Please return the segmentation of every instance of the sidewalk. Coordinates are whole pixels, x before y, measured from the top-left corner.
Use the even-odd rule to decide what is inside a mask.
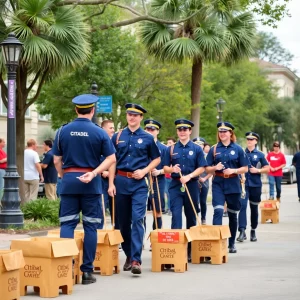
[[[196,299],[215,300],[251,300],[255,299],[272,300],[298,300],[300,295],[300,204],[297,197],[296,184],[291,185],[283,185],[283,194],[280,211],[280,224],[259,224],[257,231],[258,242],[253,243],[249,241],[250,227],[247,228],[248,240],[242,243],[236,243],[238,254],[230,254],[228,263],[220,265],[200,264],[188,264],[188,272],[182,273],[165,272],[157,273],[151,273],[151,252],[149,252],[149,240],[145,240],[145,249],[142,255],[143,263],[142,268],[143,274],[139,277],[132,276],[130,272],[124,272],[111,276],[97,276],[97,283],[85,286],[75,284],[72,295],[60,295],[60,298],[73,300],[86,299],[100,299],[104,297],[109,300],[170,300]],[[147,238],[152,227],[152,215],[147,213]],[[21,298],[28,300],[38,299],[38,296],[33,293],[32,288],[29,288],[29,295]],[[212,206],[208,204],[207,221],[211,224],[213,211]],[[171,217],[164,215],[164,228],[170,228]],[[121,270],[125,259],[124,252],[120,252],[120,264]],[[1,240],[5,240],[0,236],[0,247],[4,245]],[[224,224],[228,223],[228,218],[223,218]]]

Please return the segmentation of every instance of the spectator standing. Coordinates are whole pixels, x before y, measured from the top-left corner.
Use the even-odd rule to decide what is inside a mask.
[[[281,193],[281,184],[283,173],[282,169],[284,168],[286,164],[286,160],[284,155],[280,150],[280,145],[278,141],[273,142],[273,151],[269,152],[266,158],[269,163],[270,167],[270,172],[268,173],[269,185],[269,192],[270,200],[274,200],[274,185],[276,185],[276,200],[280,201]]]
[[[5,147],[5,143],[6,144],[4,139],[0,138],[0,202],[2,199],[2,195],[4,187],[4,178],[3,178],[5,174],[7,166],[7,156],[4,150],[2,149]]]
[[[296,170],[297,183],[298,193],[298,200],[300,203],[300,151],[298,151],[294,156],[292,162],[294,166],[295,164]]]
[[[53,159],[52,146],[52,140],[45,140],[43,146],[45,151],[43,160],[41,166],[43,170],[45,189],[46,198],[50,200],[56,200],[57,196],[56,195],[57,173],[57,171],[55,167]]]
[[[27,148],[24,152],[24,180],[25,202],[32,200],[36,200],[38,195],[39,181],[43,182],[44,180],[40,163],[39,155],[36,151],[37,147],[37,142],[33,139],[29,139],[27,142]]]

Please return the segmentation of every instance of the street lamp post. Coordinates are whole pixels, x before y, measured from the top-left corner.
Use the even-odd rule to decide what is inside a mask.
[[[1,202],[2,208],[0,214],[0,228],[6,228],[10,226],[23,227],[23,214],[20,208],[20,198],[19,193],[18,180],[20,177],[17,170],[16,161],[16,76],[19,63],[19,59],[23,44],[16,38],[14,33],[10,33],[7,39],[1,43],[2,51],[4,59],[8,72],[8,100],[7,123],[7,166],[4,178],[4,194]]]
[[[98,84],[97,86],[96,82],[93,82],[91,86],[91,90],[90,93],[96,96],[98,96]],[[95,108],[94,114],[92,120],[93,123],[97,123],[98,119],[97,118],[96,105]]]
[[[221,98],[216,101],[216,105],[218,113],[218,118],[220,123],[221,122],[223,121],[222,116],[222,112],[223,114],[224,107],[226,103],[227,102],[223,99]]]

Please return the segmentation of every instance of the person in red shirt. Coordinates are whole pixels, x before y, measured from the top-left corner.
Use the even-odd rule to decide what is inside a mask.
[[[273,144],[273,151],[268,153],[267,157],[266,158],[269,163],[270,167],[270,172],[268,173],[269,183],[269,188],[270,200],[274,200],[274,186],[276,183],[276,198],[279,202],[280,201],[281,193],[281,184],[283,173],[282,169],[285,167],[286,163],[285,157],[283,153],[280,152],[280,146],[279,142],[275,141]]]
[[[4,139],[0,138],[0,202],[2,199],[2,194],[4,186],[4,178],[3,178],[5,174],[7,166],[7,156],[4,150],[2,149],[5,147],[5,143],[6,144]]]

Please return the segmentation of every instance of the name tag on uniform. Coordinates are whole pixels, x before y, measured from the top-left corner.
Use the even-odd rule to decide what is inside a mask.
[[[179,153],[174,153],[171,155],[177,155]]]
[[[118,143],[121,143],[126,141],[118,141]]]

